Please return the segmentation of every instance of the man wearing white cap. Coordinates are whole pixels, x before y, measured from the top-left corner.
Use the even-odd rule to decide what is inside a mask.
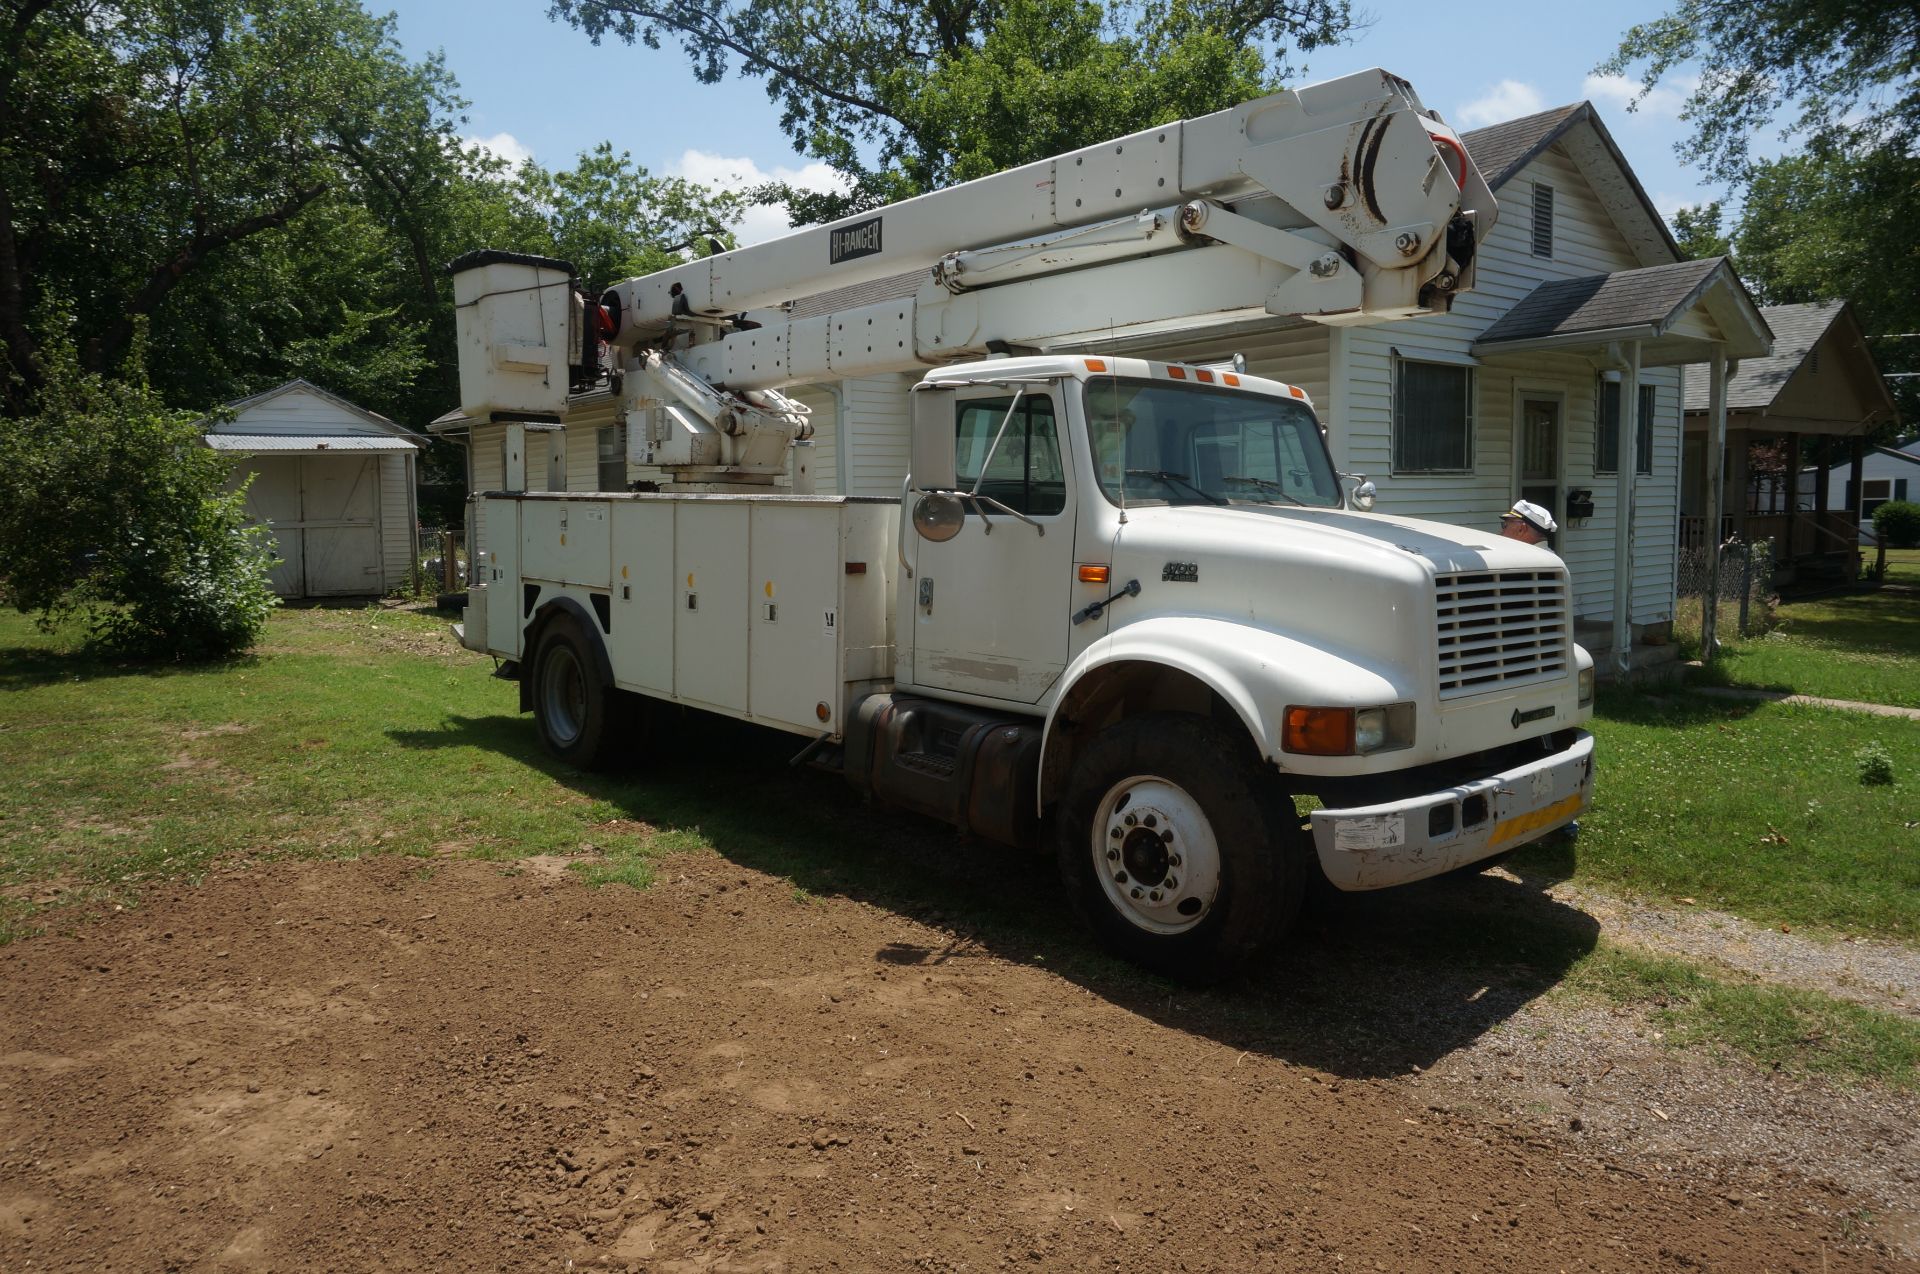
[[[1549,511],[1536,503],[1522,500],[1517,502],[1501,518],[1501,535],[1531,544],[1544,544],[1558,527]]]

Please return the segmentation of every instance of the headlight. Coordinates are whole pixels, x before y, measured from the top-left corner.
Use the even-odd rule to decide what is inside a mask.
[[[1579,669],[1577,676],[1577,701],[1579,706],[1585,706],[1592,703],[1595,697],[1595,668],[1590,665]]]
[[[1310,755],[1362,755],[1412,746],[1414,730],[1414,704],[1403,703],[1363,709],[1324,707],[1288,706],[1284,715],[1283,750]]]

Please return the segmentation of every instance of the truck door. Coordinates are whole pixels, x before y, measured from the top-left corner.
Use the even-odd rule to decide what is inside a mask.
[[[1075,495],[1070,480],[1070,433],[1059,394],[1052,386],[1028,386],[1020,394],[1006,388],[985,386],[961,393],[954,407],[958,487],[966,492],[981,478],[978,492],[1030,517],[1039,530],[989,506],[970,504],[962,531],[942,544],[907,533],[916,571],[905,601],[912,607],[912,685],[1024,704],[1037,702],[1062,673],[1068,657],[1070,581],[1074,566]]]

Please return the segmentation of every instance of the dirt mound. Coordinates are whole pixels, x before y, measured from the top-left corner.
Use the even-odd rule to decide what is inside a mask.
[[[1061,1269],[1871,1269],[1886,1261],[1844,1228],[1848,1200],[1787,1176],[1762,1193],[1656,1180],[1550,1140],[1435,1111],[1393,1080],[1316,1070],[1167,1012],[972,946],[951,932],[854,899],[809,899],[778,878],[701,854],[667,861],[653,890],[589,890],[566,874],[469,861],[380,860],[272,866],[150,896],[142,908],[69,936],[22,940],[0,954],[0,1268],[619,1268],[735,1271]]]

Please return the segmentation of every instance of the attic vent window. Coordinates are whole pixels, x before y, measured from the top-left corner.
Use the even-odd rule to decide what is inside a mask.
[[[1820,370],[1820,355],[1817,347],[1810,352],[1808,363],[1810,373],[1814,374],[1818,374]]]
[[[1551,186],[1540,183],[1533,183],[1532,190],[1531,252],[1535,257],[1551,258],[1553,253],[1554,190]]]

